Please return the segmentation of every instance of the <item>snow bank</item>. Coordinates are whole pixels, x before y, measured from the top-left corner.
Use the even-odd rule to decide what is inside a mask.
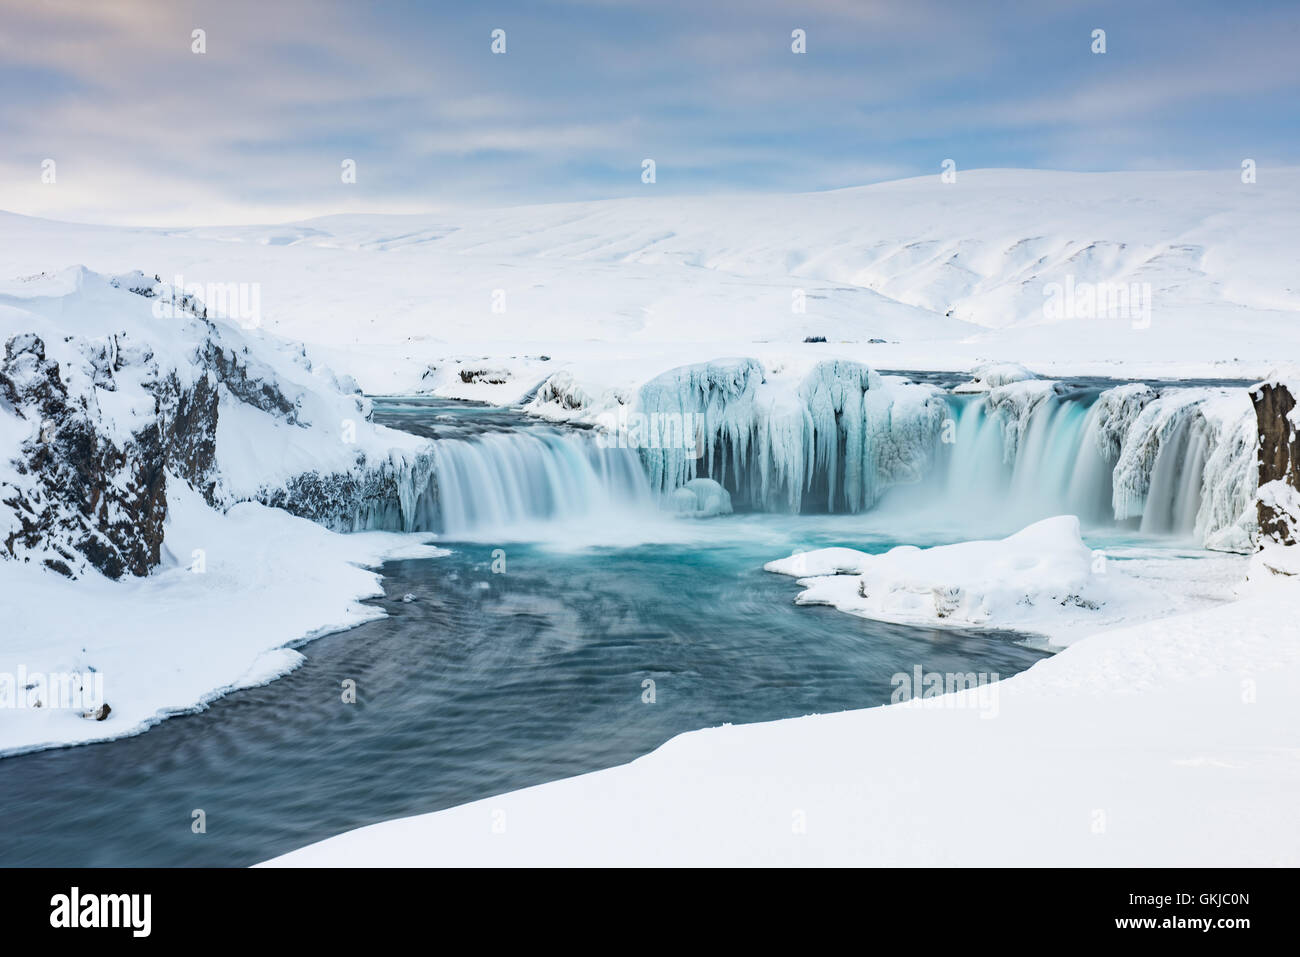
[[[24,687],[0,713],[0,754],[113,738],[140,732],[168,716],[202,707],[205,702],[235,689],[263,683],[296,667],[302,659],[292,645],[382,616],[382,611],[359,600],[383,594],[379,575],[366,569],[391,558],[434,557],[447,553],[409,536],[387,533],[337,534],[309,521],[254,503],[242,503],[221,514],[181,481],[169,483],[163,566],[150,576],[112,581],[93,573],[75,582],[35,566],[0,560],[0,602],[7,618],[0,648],[0,694],[7,676],[25,675],[35,685],[39,676],[97,674],[110,713],[102,722],[81,716],[94,701],[81,701],[74,707]]]
[[[901,545],[879,555],[838,548],[806,552],[766,564],[766,570],[799,578],[804,589],[795,600],[801,604],[824,604],[852,614],[885,621],[924,625],[977,626],[1061,635],[1068,621],[1068,634],[1076,634],[1116,615],[1107,605],[1132,599],[1116,586],[1104,560],[1083,543],[1077,517],[1061,516],[1040,521],[1003,540],[966,542],[924,549]]]

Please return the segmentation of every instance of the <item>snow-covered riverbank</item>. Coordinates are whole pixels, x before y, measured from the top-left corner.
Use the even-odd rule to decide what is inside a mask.
[[[313,638],[383,616],[380,610],[361,601],[384,593],[374,567],[391,558],[434,557],[445,552],[410,535],[374,532],[343,535],[277,509],[244,502],[223,514],[210,509],[197,494],[178,483],[170,492],[163,567],[148,577],[114,582],[93,573],[75,582],[43,569],[0,561],[0,594],[5,610],[4,641],[0,643],[0,675],[26,676],[16,698],[0,712],[0,755],[137,734],[166,717],[203,707],[207,701],[234,690],[270,681],[296,667],[303,657],[292,647]],[[56,685],[64,675],[88,679],[84,694],[73,707]],[[82,716],[102,703],[112,709],[103,721]]]
[[[361,828],[270,861],[277,866],[656,866],[695,865],[1295,866],[1300,863],[1300,765],[1296,758],[1300,710],[1294,690],[1300,679],[1300,586],[1263,572],[1233,604],[1094,635],[996,685],[906,704],[754,725],[720,727],[684,734],[628,765],[491,798],[449,810]]]

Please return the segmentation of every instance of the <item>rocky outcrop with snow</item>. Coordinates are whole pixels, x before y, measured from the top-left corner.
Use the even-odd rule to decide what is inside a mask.
[[[972,372],[972,379],[968,382],[959,384],[953,388],[953,392],[959,394],[988,392],[999,387],[1013,383],[1037,379],[1035,374],[1020,364],[1008,362],[980,363]]]
[[[342,530],[377,526],[373,516],[401,511],[403,482],[420,469],[420,447],[411,437],[372,426],[367,402],[351,384],[313,366],[303,350],[206,317],[204,304],[188,297],[173,299],[167,285],[138,272],[109,279],[79,268],[0,285],[0,314],[8,331],[0,367],[0,556],[77,577],[92,568],[111,578],[146,575],[160,563],[169,482],[184,482],[221,509],[243,500],[263,501]]]
[[[1258,425],[1258,476],[1259,490],[1256,502],[1259,531],[1260,557],[1268,571],[1290,575],[1300,574],[1300,560],[1294,556],[1300,541],[1300,412],[1296,398],[1298,388],[1296,382],[1283,379],[1275,379],[1257,385],[1251,392]]]

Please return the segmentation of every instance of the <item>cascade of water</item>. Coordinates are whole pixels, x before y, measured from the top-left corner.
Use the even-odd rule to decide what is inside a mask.
[[[1173,389],[1166,400],[1145,386],[1123,386],[1100,393],[1086,391],[1065,395],[1026,388],[1019,395],[951,396],[949,402],[954,425],[948,449],[938,457],[940,474],[905,494],[891,496],[887,508],[901,516],[919,508],[938,515],[946,524],[1015,527],[1056,514],[1076,514],[1089,526],[1131,519],[1145,533],[1193,537],[1237,549],[1247,538],[1251,453],[1249,402],[1219,405],[1214,423],[1204,415],[1206,401],[1224,402],[1223,395]]]
[[[1082,422],[1080,444],[1068,482],[1066,497],[1070,510],[1088,524],[1098,523],[1112,516],[1112,473],[1115,458],[1108,456],[1109,446],[1098,439],[1102,425],[1102,405],[1094,402],[1088,409]]]
[[[1140,527],[1143,532],[1165,534],[1190,532],[1195,526],[1201,502],[1201,483],[1210,443],[1204,419],[1198,416],[1185,416],[1178,419],[1169,435],[1161,444],[1151,473],[1148,492]]]
[[[433,474],[418,499],[412,516],[407,517],[413,531],[438,531],[450,537],[540,521],[571,520],[651,506],[653,499],[636,451],[602,447],[592,435],[539,427],[523,430],[486,433],[475,438],[438,440],[432,444]]]
[[[652,442],[649,448],[609,447],[594,434],[537,425],[433,441],[426,462],[402,469],[397,500],[365,518],[364,527],[393,527],[461,536],[537,522],[651,511],[692,478],[709,477],[724,485],[739,510],[855,512],[870,509],[888,491],[884,509],[898,519],[923,509],[944,522],[981,532],[1011,530],[1055,514],[1074,514],[1090,526],[1130,521],[1145,533],[1187,536],[1228,549],[1250,546],[1254,449],[1253,412],[1244,390],[1172,389],[1159,392],[1140,384],[1074,393],[1047,381],[1018,382],[982,395],[945,395],[932,388],[878,375],[855,363],[820,362],[793,393],[768,387],[753,360],[733,360],[676,370],[642,389],[641,408],[650,412],[650,438],[673,416],[673,434],[704,437],[698,456],[690,443]]]

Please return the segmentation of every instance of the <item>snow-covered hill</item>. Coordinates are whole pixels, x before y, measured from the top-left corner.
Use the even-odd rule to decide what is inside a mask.
[[[662,368],[740,351],[737,343],[804,349],[804,338],[825,336],[823,348],[883,368],[967,368],[980,359],[1012,359],[1049,371],[1264,376],[1280,354],[1300,353],[1300,169],[1261,169],[1257,183],[1242,184],[1237,171],[1076,173],[1023,170],[962,171],[951,185],[934,176],[837,191],[796,195],[658,198],[649,185],[644,198],[407,216],[335,216],[287,225],[157,230],[78,226],[0,215],[0,239],[16,274],[84,263],[102,272],[118,273],[149,262],[165,279],[258,284],[266,329],[333,349],[330,362],[356,375],[368,391],[398,391],[429,363],[455,354],[504,356],[546,353],[557,359],[642,357]]]
[[[79,266],[53,274],[43,273],[0,284],[0,314],[6,334],[0,381],[0,555],[23,562],[33,561],[72,577],[92,567],[109,576],[144,575],[160,563],[168,481],[187,483],[212,505],[225,507],[243,499],[268,500],[348,532],[398,496],[382,480],[418,466],[420,442],[411,436],[371,425],[368,402],[354,383],[310,362],[305,349],[208,317],[201,301],[174,298],[167,284],[137,272],[106,278]],[[305,476],[330,477],[336,501],[298,494]]]

